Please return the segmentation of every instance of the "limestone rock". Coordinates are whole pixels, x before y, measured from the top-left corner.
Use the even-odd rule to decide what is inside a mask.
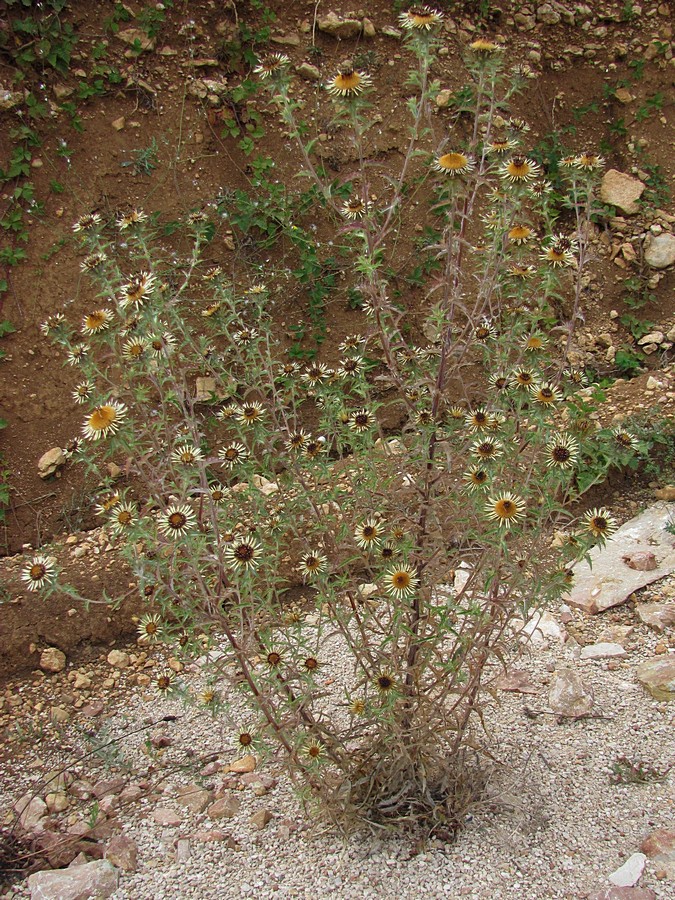
[[[208,805],[212,797],[211,793],[203,788],[196,784],[189,784],[178,788],[176,796],[179,803],[184,806],[191,812],[197,814],[203,812]]]
[[[540,5],[536,11],[536,20],[548,25],[554,25],[559,23],[561,19],[560,13],[554,8],[553,4],[547,2]]]
[[[215,801],[208,809],[208,817],[215,820],[222,818],[233,818],[238,813],[241,804],[238,798],[234,794]]]
[[[675,263],[675,235],[666,232],[656,236],[649,235],[645,241],[645,251],[644,258],[646,263],[651,267],[657,269],[667,268]]]
[[[585,685],[576,670],[563,668],[556,672],[549,691],[549,705],[553,712],[562,716],[575,718],[586,715],[593,709],[593,694],[591,688]]]
[[[156,38],[150,37],[140,28],[131,27],[126,29],[121,30],[117,33],[117,37],[133,49],[142,52],[154,50],[156,45]]]
[[[195,403],[205,403],[212,399],[216,391],[216,381],[214,377],[208,376],[200,376],[196,378],[196,386]]]
[[[273,818],[272,813],[266,809],[262,809],[253,814],[252,814],[249,820],[252,825],[258,830],[263,830],[266,826]]]
[[[494,683],[496,687],[502,690],[530,694],[536,694],[538,690],[537,686],[531,681],[529,673],[523,670],[513,669],[505,674],[497,678]]]
[[[89,900],[94,897],[100,900],[110,897],[118,886],[119,872],[108,860],[97,860],[62,870],[36,872],[27,879],[31,900]]]
[[[637,667],[636,674],[638,680],[654,698],[660,701],[668,701],[675,700],[675,656],[669,656],[654,658],[647,660]]]
[[[115,668],[124,669],[128,667],[130,663],[130,658],[128,653],[114,649],[107,654],[107,662]]]
[[[46,804],[40,797],[26,794],[17,801],[14,806],[14,811],[19,815],[19,825],[26,831],[33,831],[40,820],[47,815],[48,811]]]
[[[120,834],[112,837],[105,852],[105,858],[118,868],[122,869],[126,872],[132,873],[137,871],[138,846],[130,837]]]
[[[617,170],[611,169],[605,173],[600,186],[600,196],[603,202],[614,206],[631,216],[639,211],[638,201],[645,189],[645,184],[639,180]]]
[[[153,820],[158,824],[164,827],[176,827],[181,824],[182,820],[180,816],[174,810],[163,807],[157,807],[153,812]]]
[[[54,447],[43,454],[38,462],[38,474],[41,479],[46,479],[57,473],[56,472],[66,464],[66,457],[62,448]]]
[[[647,858],[644,853],[633,853],[624,864],[609,876],[609,881],[613,884],[620,887],[633,887],[639,880],[644,870]]]
[[[614,658],[626,656],[626,651],[619,643],[605,642],[598,642],[598,643],[586,645],[581,649],[580,658],[586,660]]]
[[[675,827],[671,828],[667,828],[657,829],[649,834],[641,843],[640,848],[643,853],[650,858],[654,858],[667,853],[675,853]]]
[[[656,895],[652,890],[644,888],[637,888],[613,886],[588,896],[587,900],[656,900]]]
[[[65,654],[57,648],[53,647],[49,647],[42,652],[40,658],[40,667],[44,672],[53,673],[59,673],[65,669],[67,659]]]
[[[241,774],[254,771],[256,764],[256,760],[254,756],[250,755],[247,755],[235,761],[227,767],[227,771],[236,774]]]
[[[321,79],[321,74],[319,69],[315,66],[307,62],[304,62],[296,67],[297,74],[304,79],[311,82],[319,82]]]
[[[330,12],[323,18],[319,19],[318,24],[319,30],[339,40],[351,39],[360,36],[362,29],[362,23],[356,19],[346,18],[339,16],[334,12]]]
[[[594,614],[623,603],[634,591],[675,571],[675,538],[664,530],[671,512],[665,503],[657,503],[619,528],[604,546],[595,546],[590,552],[591,566],[584,560],[573,567],[574,581],[566,602],[570,605],[581,609],[585,612]],[[634,569],[624,563],[624,557],[628,554],[632,555],[647,550],[655,555],[657,567],[650,571]]]
[[[642,603],[636,605],[636,610],[641,621],[660,633],[669,627],[675,626],[675,603]]]

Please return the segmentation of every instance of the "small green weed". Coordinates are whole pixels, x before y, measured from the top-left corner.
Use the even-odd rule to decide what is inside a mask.
[[[649,763],[639,759],[632,759],[622,754],[612,765],[612,774],[609,782],[615,785],[660,783],[664,781],[670,769],[661,772]]]

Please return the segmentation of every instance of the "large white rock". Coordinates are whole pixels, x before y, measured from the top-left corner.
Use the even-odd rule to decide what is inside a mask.
[[[671,514],[671,507],[667,503],[659,502],[625,524],[609,539],[604,547],[596,546],[590,552],[591,566],[584,560],[573,567],[574,582],[566,601],[570,605],[592,614],[600,612],[622,603],[635,591],[675,571],[675,537],[665,530]],[[634,568],[630,563],[637,553],[647,550],[654,555],[656,566],[648,569]]]
[[[589,714],[593,707],[594,702],[592,689],[584,683],[578,673],[574,669],[563,668],[556,672],[549,691],[549,706],[554,713],[566,717],[575,718]]]
[[[639,180],[617,170],[611,169],[605,173],[600,186],[600,197],[603,202],[614,206],[621,210],[628,215],[635,214],[639,211],[638,201],[645,189],[645,184]]]
[[[609,881],[613,884],[620,887],[632,887],[638,882],[644,870],[647,858],[645,854],[637,852],[631,855],[627,861],[618,869],[609,876]]]
[[[43,871],[35,873],[28,878],[28,885],[30,892],[30,900],[90,900],[94,898],[101,900],[110,897],[117,887],[119,878],[118,870],[106,860],[97,860],[63,870]]]
[[[645,261],[651,268],[661,269],[675,264],[675,235],[668,233],[662,233],[661,235],[655,236],[649,235],[645,241],[645,250],[644,257]]]

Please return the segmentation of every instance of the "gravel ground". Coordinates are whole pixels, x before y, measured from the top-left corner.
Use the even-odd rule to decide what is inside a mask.
[[[131,767],[128,782],[146,788],[144,796],[116,811],[124,833],[138,845],[138,871],[122,874],[114,900],[170,897],[226,900],[243,897],[417,898],[422,891],[427,898],[584,898],[609,885],[608,876],[638,850],[643,839],[656,828],[672,827],[675,809],[673,776],[646,784],[611,784],[612,766],[619,757],[645,761],[662,772],[675,763],[674,704],[654,701],[634,678],[638,663],[664,650],[664,636],[645,627],[630,604],[592,619],[576,613],[563,631],[566,640],[553,638],[530,646],[512,665],[528,674],[536,693],[499,692],[486,717],[488,736],[482,739],[494,755],[486,797],[469,812],[465,828],[452,846],[433,841],[421,847],[404,837],[376,837],[365,831],[343,839],[302,809],[287,779],[273,761],[265,762],[254,776],[227,775],[225,768],[237,756],[222,722],[173,701],[158,699],[134,683],[130,672],[124,700],[106,711],[105,727],[111,738],[119,737],[124,759]],[[25,766],[5,762],[1,770],[5,809],[58,762],[66,764],[79,744],[74,722],[61,732],[70,744],[54,746],[23,747]],[[572,721],[550,714],[547,690],[558,668],[573,666],[594,691],[595,705],[592,716]],[[194,814],[178,803],[175,789],[196,782],[237,797],[241,804],[234,817],[212,821],[205,811]],[[634,627],[624,643],[627,655],[619,660],[579,660],[580,643],[594,642],[612,624]],[[673,897],[675,886],[650,859],[638,886],[651,888],[657,898]],[[673,601],[675,579],[667,579],[642,592],[641,599]],[[73,769],[80,778],[111,778],[110,770],[81,762]],[[181,818],[178,825],[160,825],[153,816],[158,808],[172,810]],[[130,730],[173,714],[180,719],[131,735]],[[263,809],[273,816],[260,831],[249,820]],[[194,759],[212,753],[221,762],[205,768]],[[198,833],[219,828],[221,840],[205,842]],[[3,896],[30,897],[24,882]],[[146,741],[149,734],[161,748],[149,759]],[[48,689],[55,676],[40,687],[48,702]],[[200,671],[181,676],[199,682]],[[70,807],[71,823],[78,813]]]

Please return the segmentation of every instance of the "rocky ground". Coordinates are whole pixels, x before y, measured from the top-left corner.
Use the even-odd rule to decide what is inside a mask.
[[[33,152],[30,177],[45,213],[31,217],[26,262],[13,269],[1,309],[18,330],[3,340],[6,428],[3,451],[10,466],[11,501],[4,529],[3,592],[0,596],[0,811],[0,867],[27,853],[30,866],[55,868],[1,888],[4,898],[102,896],[131,900],[169,896],[203,898],[273,897],[399,898],[428,897],[643,900],[673,897],[675,881],[673,694],[675,578],[665,577],[641,589],[624,604],[593,617],[572,606],[551,610],[528,646],[515,649],[506,675],[495,671],[494,698],[480,743],[490,748],[488,783],[454,844],[362,832],[342,839],[301,805],[276,760],[241,757],[232,743],[229,723],[156,694],[157,673],[171,671],[187,684],[202,685],[202,671],[170,656],[163,647],[129,643],[140,607],[129,597],[116,613],[95,604],[86,616],[66,599],[44,603],[26,591],[18,576],[28,554],[49,547],[69,579],[96,602],[105,591],[123,597],[130,579],[119,565],[110,536],[95,526],[91,501],[100,485],[86,483],[63,451],[80,428],[81,410],[63,404],[76,379],[39,334],[39,323],[66,303],[76,320],[90,301],[78,284],[79,261],[69,238],[73,220],[92,209],[110,216],[134,203],[171,220],[210,203],[222,188],[248,187],[247,159],[222,128],[230,91],[244,76],[223,50],[236,32],[237,9],[257,28],[253,4],[174,3],[161,33],[152,40],[134,22],[142,4],[126,4],[132,18],[114,36],[103,28],[103,4],[71,3],[81,39],[67,74],[42,73],[33,86],[50,109]],[[527,117],[544,164],[552,148],[600,149],[608,161],[599,194],[606,211],[593,226],[594,265],[585,277],[582,314],[572,350],[575,362],[614,382],[598,418],[604,424],[623,422],[633,415],[664,422],[673,409],[675,219],[667,197],[672,181],[673,12],[671,3],[566,3],[554,1],[515,8],[507,4],[447,3],[446,46],[434,73],[443,86],[434,115],[439,131],[448,124],[448,100],[462,85],[460,54],[477,33],[503,38],[516,60],[526,60],[538,77],[517,113]],[[392,3],[376,0],[366,9],[277,1],[270,48],[289,54],[298,76],[298,95],[311,109],[322,157],[337,175],[352,165],[342,137],[328,129],[320,106],[321,84],[344,57],[360,54],[374,81],[385,123],[368,152],[383,166],[397,161],[407,89],[394,78],[401,64],[400,35]],[[616,472],[601,499],[622,523],[659,498],[672,503],[671,475],[651,472],[636,483]],[[84,132],[73,131],[62,108],[91,79],[101,38],[123,77],[120,87],[79,106]],[[1,167],[14,149],[7,140],[25,96],[5,55],[0,60]],[[275,157],[281,179],[297,167],[264,108],[265,150]],[[358,330],[360,314],[341,303],[330,314],[333,337]],[[239,245],[219,221],[213,261],[230,267]],[[157,170],[134,174],[129,160],[154,140],[158,149]],[[301,296],[282,313],[289,323],[306,314]],[[412,244],[400,243],[402,258],[413,253]],[[329,340],[320,359],[332,361]]]
[[[465,826],[454,843],[361,832],[344,838],[327,828],[312,809],[303,809],[277,762],[236,752],[229,721],[160,697],[154,688],[158,673],[172,670],[184,684],[200,687],[203,660],[186,668],[160,646],[133,645],[105,651],[86,664],[71,663],[58,648],[45,648],[33,677],[6,685],[3,721],[12,735],[2,767],[6,834],[10,831],[57,871],[40,872],[6,890],[3,898],[87,896],[86,890],[121,900],[169,896],[215,898],[257,896],[416,897],[422,884],[428,897],[522,898],[612,898],[630,900],[671,897],[675,880],[673,749],[675,658],[671,651],[675,622],[675,576],[653,581],[625,603],[594,617],[568,604],[545,614],[531,624],[532,641],[516,642],[507,672],[494,671],[494,700],[486,718],[487,734],[478,740],[490,748],[486,789],[467,813]],[[633,566],[646,566],[644,549],[618,532]],[[338,654],[330,678],[346,677]],[[227,698],[236,717],[237,699]]]

